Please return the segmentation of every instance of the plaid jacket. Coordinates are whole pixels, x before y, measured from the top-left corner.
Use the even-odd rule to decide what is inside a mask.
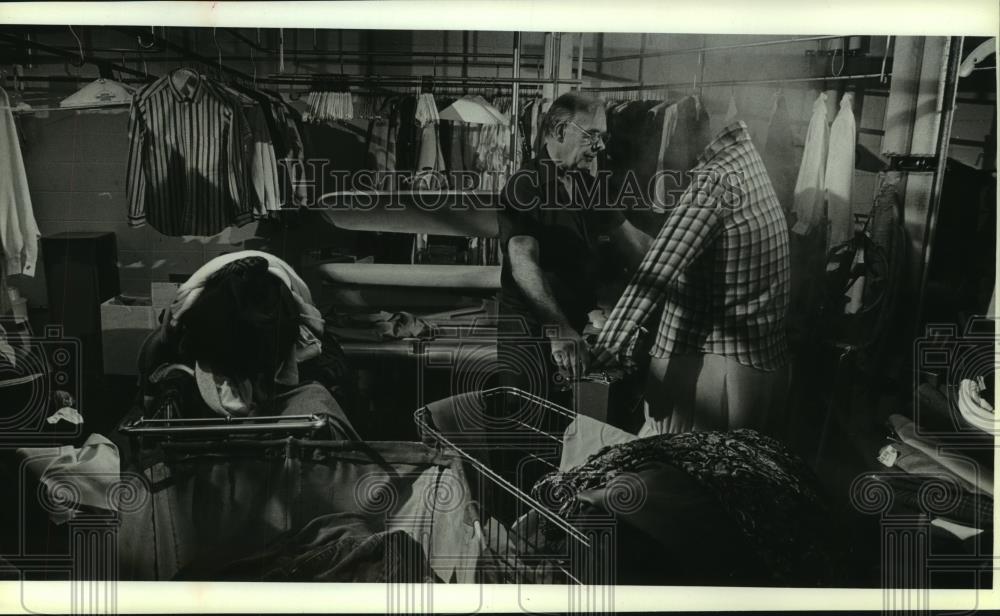
[[[697,354],[719,354],[760,370],[774,370],[788,363],[785,319],[789,303],[790,275],[788,232],[785,218],[759,154],[753,146],[743,121],[728,125],[706,148],[692,172],[691,185],[676,204],[598,337],[597,345],[631,358],[641,327],[657,332],[650,354],[655,357]]]

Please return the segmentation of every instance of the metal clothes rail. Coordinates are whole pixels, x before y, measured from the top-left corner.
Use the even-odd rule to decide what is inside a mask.
[[[515,84],[522,85],[561,84],[580,85],[581,81],[574,79],[531,78],[513,77],[440,76],[424,75],[384,75],[380,74],[370,75],[314,74],[289,75],[272,75],[265,77],[260,77],[255,81],[262,83],[300,85],[310,85],[316,82],[345,82],[349,85],[386,84],[420,85],[428,83],[434,85],[464,85],[472,83],[486,85],[502,86]]]
[[[10,107],[0,107],[0,110],[4,110],[19,114],[31,114],[45,112],[70,111],[106,110],[119,109],[126,109],[130,107],[130,103],[110,103],[112,104],[88,105],[84,105],[72,107],[32,107],[28,108]]]
[[[15,35],[0,33],[0,40],[8,41],[17,45],[46,52],[48,54],[79,61],[79,65],[88,64],[95,64],[102,73],[110,69],[122,73],[144,78],[148,76],[143,72],[113,63],[111,60],[83,54],[79,51],[72,51],[21,38]]]
[[[844,35],[826,35],[824,36],[800,37],[727,45],[709,46],[697,48],[691,48],[676,50],[666,50],[650,52],[642,50],[636,54],[628,54],[598,59],[599,62],[612,62],[634,60],[641,60],[647,58],[665,57],[677,55],[696,54],[719,51],[728,51],[749,48],[817,41],[834,39],[851,38]]]
[[[645,84],[636,84],[621,86],[586,86],[581,88],[588,91],[603,92],[622,92],[656,90],[664,90],[674,88],[736,87],[736,86],[815,82],[820,81],[856,81],[860,80],[890,78],[890,74],[874,73],[869,74],[791,78],[783,78],[748,80],[736,80],[705,82],[680,82]]]

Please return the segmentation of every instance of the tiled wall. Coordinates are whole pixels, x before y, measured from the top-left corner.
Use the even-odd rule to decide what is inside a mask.
[[[122,292],[134,295],[148,295],[151,280],[167,280],[169,273],[191,273],[210,258],[229,251],[254,234],[254,223],[238,229],[229,229],[211,238],[177,238],[164,236],[149,226],[130,228],[127,223],[126,166],[128,153],[127,112],[102,113],[51,112],[46,114],[24,115],[19,119],[23,142],[22,148],[36,220],[43,236],[66,231],[110,231],[116,234]],[[46,306],[44,270],[40,263],[35,279],[18,276],[10,278],[10,284],[22,290],[33,307]]]

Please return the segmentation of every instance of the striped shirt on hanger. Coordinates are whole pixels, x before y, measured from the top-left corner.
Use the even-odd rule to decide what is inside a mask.
[[[173,78],[180,71],[174,71],[139,91],[133,98],[129,123],[130,145],[127,183],[130,225],[139,226],[148,223],[166,236],[186,235],[205,236],[215,235],[231,225],[242,225],[252,220],[256,201],[248,165],[253,146],[253,139],[242,111],[208,79],[193,72],[179,69],[191,75],[181,90]]]

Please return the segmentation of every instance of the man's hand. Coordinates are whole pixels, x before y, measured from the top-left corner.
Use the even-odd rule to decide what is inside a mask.
[[[584,340],[576,331],[550,338],[552,356],[559,370],[572,379],[578,379],[588,374],[590,361],[588,348]]]

